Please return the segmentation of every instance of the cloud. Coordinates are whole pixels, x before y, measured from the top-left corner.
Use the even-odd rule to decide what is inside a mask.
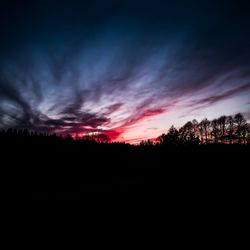
[[[28,103],[23,98],[20,93],[18,89],[14,87],[11,83],[9,83],[7,79],[0,79],[0,94],[1,98],[6,99],[10,101],[15,103],[15,104],[19,106],[24,110],[29,110],[30,108]]]
[[[250,92],[250,83],[244,85],[224,92],[224,93],[207,97],[197,100],[199,101],[194,101],[190,104],[187,106],[191,107],[194,107],[194,109],[198,109],[206,107],[216,103],[227,99],[238,95],[242,93]]]
[[[155,108],[151,109],[148,109],[143,111],[139,111],[128,118],[123,125],[125,127],[133,125],[139,122],[149,118],[163,113],[167,111],[166,110],[165,108]]]
[[[123,103],[115,103],[117,104],[113,104],[107,107],[104,113],[106,116],[110,115],[115,112],[119,110],[123,105]]]
[[[74,6],[68,11],[63,3],[56,11],[31,6],[32,11],[27,16],[28,8],[21,14],[28,17],[20,20],[13,16],[8,27],[1,21],[0,28],[6,41],[1,40],[2,48],[8,48],[0,58],[1,71],[0,76],[0,127],[13,126],[19,128],[26,128],[55,131],[59,133],[87,133],[93,131],[104,132],[114,139],[122,138],[125,132],[148,119],[155,121],[158,115],[165,114],[167,118],[171,110],[178,105],[178,112],[185,108],[202,109],[236,96],[240,97],[249,94],[250,66],[250,53],[248,41],[250,36],[247,13],[238,13],[228,2],[222,12],[220,6],[210,6],[184,4],[182,9],[175,3],[161,3],[165,8],[160,8],[155,5],[147,9],[148,3],[137,1],[130,7],[119,8],[120,4],[115,6],[109,4],[99,13],[102,8],[92,6],[88,12],[80,3],[79,9]],[[17,28],[21,29],[16,42],[14,40]],[[245,112],[245,102],[242,97],[241,110]],[[97,11],[98,15],[90,15],[89,11]],[[28,18],[37,16],[33,22]],[[8,20],[3,12],[2,18]],[[245,17],[244,22],[238,16]],[[65,11],[70,15],[65,16]],[[172,123],[178,122],[177,118]],[[158,123],[151,126],[157,127]]]

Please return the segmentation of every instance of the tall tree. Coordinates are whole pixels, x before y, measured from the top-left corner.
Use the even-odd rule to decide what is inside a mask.
[[[232,144],[234,137],[235,129],[234,120],[232,116],[228,116],[226,120],[226,124],[227,136],[228,139],[230,144]]]
[[[218,139],[220,134],[220,131],[218,119],[215,119],[211,121],[211,125],[212,129],[211,134],[214,140],[214,143],[218,143]]]
[[[242,128],[242,139],[244,144],[247,144],[247,140],[250,133],[250,127],[248,123],[247,123],[243,125]]]
[[[199,124],[197,120],[195,119],[192,120],[192,126],[193,132],[197,138],[198,136],[199,138]]]
[[[223,115],[224,116],[219,117],[217,121],[218,121],[219,128],[220,132],[219,130],[219,135],[221,142],[224,142],[226,134],[226,123],[227,117]]]
[[[204,136],[205,136],[205,142],[208,143],[209,129],[210,125],[210,121],[206,118],[202,120],[199,125],[200,129],[201,131],[202,129],[202,141]]]
[[[160,143],[160,144],[165,145],[179,145],[180,141],[179,135],[179,131],[172,125],[169,130],[167,134],[162,134],[162,135],[158,137],[158,139]]]
[[[235,133],[238,140],[238,143],[241,143],[243,139],[244,135],[245,136],[247,132],[247,123],[244,117],[241,113],[239,113],[234,116],[234,122],[236,126],[236,130]]]
[[[199,141],[199,137],[195,134],[196,129],[194,123],[189,121],[184,126],[180,128],[179,132],[180,136],[180,139],[183,144],[187,144],[191,145],[198,144],[200,140]]]

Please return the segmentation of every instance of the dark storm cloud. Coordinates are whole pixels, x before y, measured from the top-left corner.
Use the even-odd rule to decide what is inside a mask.
[[[0,114],[1,127],[11,126],[22,127],[72,133],[97,130],[105,130],[112,138],[116,138],[124,132],[127,127],[166,112],[177,103],[184,101],[187,96],[200,95],[188,107],[193,109],[206,107],[233,97],[249,93],[250,66],[250,28],[248,6],[240,1],[204,1],[197,3],[186,1],[79,1],[3,1],[0,10],[0,32],[1,36],[0,47],[0,101],[1,105]],[[110,129],[105,126],[114,127]]]

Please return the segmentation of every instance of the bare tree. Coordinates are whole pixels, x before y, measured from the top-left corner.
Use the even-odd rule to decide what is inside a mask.
[[[219,128],[220,132],[219,130],[219,135],[221,142],[224,142],[226,134],[226,122],[227,118],[226,116],[223,116],[219,117],[217,121],[218,121]]]
[[[208,143],[209,129],[210,125],[210,121],[206,118],[202,120],[199,125],[200,129],[201,131],[202,129],[202,141],[204,136],[205,136],[205,142]]]
[[[228,139],[230,144],[232,144],[234,138],[234,134],[235,130],[234,120],[232,116],[228,116],[226,120],[226,124],[227,136]]]
[[[247,139],[250,132],[250,128],[249,123],[248,125],[247,123],[243,125],[242,128],[242,135],[243,143],[246,144],[247,144]]]
[[[239,113],[234,116],[234,122],[236,126],[236,130],[235,133],[238,140],[238,143],[242,143],[242,141],[246,135],[247,133],[247,123],[244,117],[241,113]]]
[[[218,143],[218,140],[220,131],[218,119],[215,119],[211,121],[211,125],[212,129],[211,134],[214,140],[214,143]]]
[[[192,145],[199,144],[200,141],[198,135],[195,134],[196,130],[195,126],[196,126],[195,122],[190,122],[189,120],[184,126],[180,128],[179,132],[180,136],[179,136],[182,143],[183,144],[187,144]]]
[[[193,119],[192,122],[192,128],[193,132],[197,138],[198,136],[199,138],[199,124],[197,120],[195,119]]]

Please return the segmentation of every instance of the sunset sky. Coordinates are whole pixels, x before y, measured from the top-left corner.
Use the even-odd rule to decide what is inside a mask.
[[[241,111],[250,122],[250,8],[239,1],[200,1],[196,3],[189,1],[148,1],[144,0],[124,1],[72,1],[16,1],[8,0],[0,2],[0,128],[25,128],[62,134],[83,134],[93,132],[106,133],[114,141],[135,142],[144,139],[157,137],[173,124],[177,127],[194,118],[199,121],[204,118],[212,119],[224,115],[231,115]]]

